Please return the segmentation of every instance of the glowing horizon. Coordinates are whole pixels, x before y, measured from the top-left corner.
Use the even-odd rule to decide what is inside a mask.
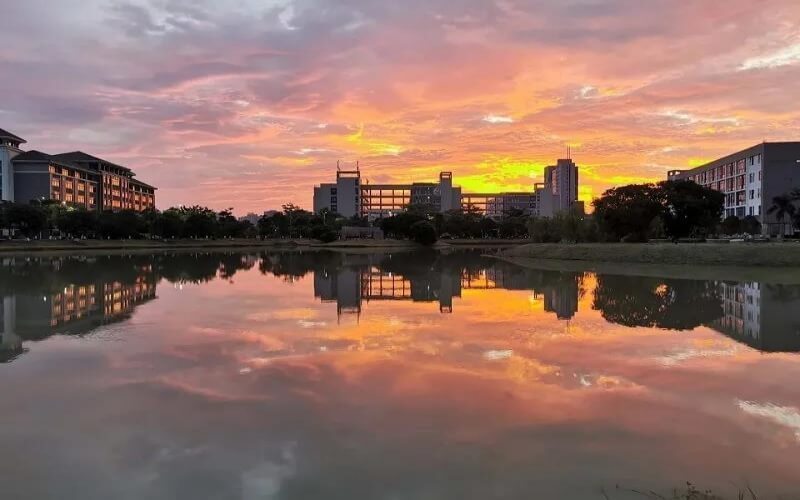
[[[375,183],[435,180],[440,171],[453,171],[455,183],[468,192],[523,191],[542,181],[543,169],[571,150],[581,176],[580,198],[588,202],[613,185],[664,180],[668,170],[691,167],[764,141],[800,140],[800,111],[791,105],[800,94],[800,4],[792,0],[731,0],[723,4],[698,0],[637,2],[630,0],[411,0],[403,3],[368,0],[226,0],[222,1],[150,0],[34,0],[4,5],[4,16],[12,20],[0,33],[2,43],[0,127],[27,139],[26,148],[55,153],[80,149],[132,168],[140,179],[156,186],[159,209],[181,204],[203,204],[219,210],[233,206],[238,214],[275,209],[288,201],[310,209],[313,185],[333,180],[337,160],[360,163],[365,176]]]

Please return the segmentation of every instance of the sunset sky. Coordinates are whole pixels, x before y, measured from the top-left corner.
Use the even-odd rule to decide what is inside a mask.
[[[564,155],[569,144],[582,173],[581,199],[590,200],[612,185],[663,179],[668,169],[688,167],[759,142],[800,139],[800,0],[109,0],[0,0],[3,22],[0,31],[0,126],[29,140],[26,148],[55,153],[79,149],[133,168],[141,180],[159,186],[158,207],[199,203],[218,209],[235,206],[237,213],[260,212],[290,201],[311,208],[312,185],[333,179],[337,160],[359,162],[370,182],[432,180],[440,170],[451,170],[464,191],[528,190],[542,178],[543,167]]]

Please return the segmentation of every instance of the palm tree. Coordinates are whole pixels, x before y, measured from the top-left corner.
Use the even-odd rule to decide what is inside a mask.
[[[797,214],[797,207],[793,204],[798,194],[796,189],[790,194],[777,196],[772,199],[773,204],[767,211],[768,214],[775,214],[776,218],[781,222],[781,237],[784,235],[785,219],[788,216],[792,222]]]

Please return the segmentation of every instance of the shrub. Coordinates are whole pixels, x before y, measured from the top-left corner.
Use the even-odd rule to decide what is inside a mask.
[[[428,246],[433,245],[437,240],[436,230],[430,222],[426,221],[420,221],[411,225],[410,230],[410,236],[412,240],[420,244]]]

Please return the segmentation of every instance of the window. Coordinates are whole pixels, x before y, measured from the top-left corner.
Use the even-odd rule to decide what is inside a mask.
[[[752,216],[754,215],[754,207],[750,206],[752,207],[749,207],[749,215]]]
[[[752,183],[753,183],[755,179],[755,175],[754,173],[750,173],[749,176],[749,182]]]
[[[755,197],[755,192],[754,190],[750,190],[749,195],[749,196],[752,201]]]

